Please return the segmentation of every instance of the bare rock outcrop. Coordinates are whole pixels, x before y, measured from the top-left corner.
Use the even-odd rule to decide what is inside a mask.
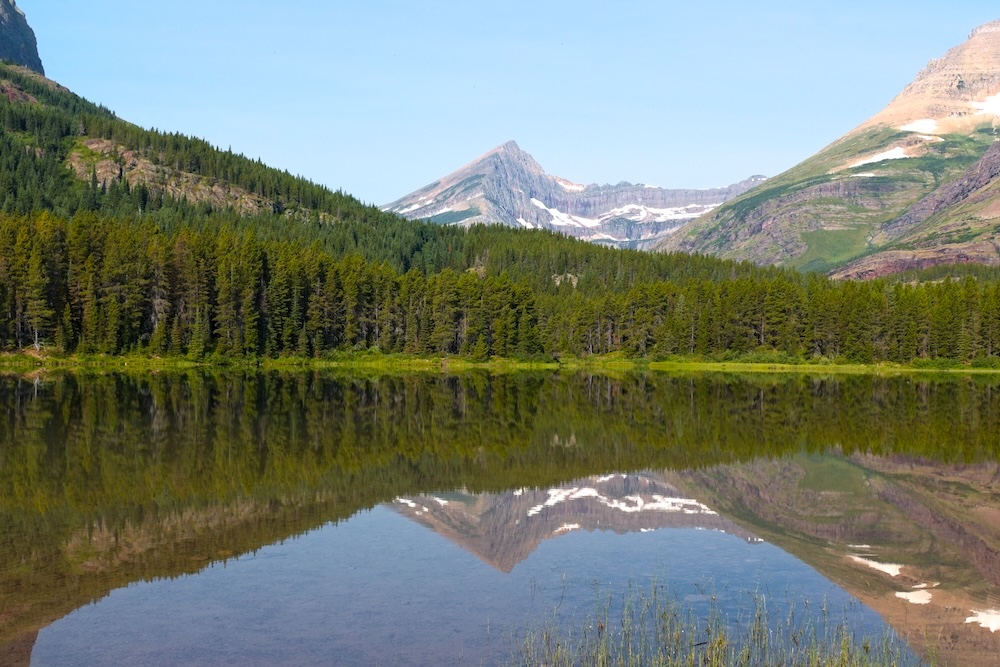
[[[44,74],[44,69],[37,48],[37,43],[34,32],[28,24],[24,14],[16,5],[15,0],[0,0],[0,60],[6,60],[26,67],[40,74]]]

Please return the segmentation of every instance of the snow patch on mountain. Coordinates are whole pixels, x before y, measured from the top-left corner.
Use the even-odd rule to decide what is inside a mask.
[[[623,218],[638,222],[661,222],[690,220],[718,207],[718,204],[692,204],[680,207],[664,208],[655,208],[637,204],[631,204],[613,209],[599,218],[602,223],[616,218]]]
[[[861,160],[852,164],[849,168],[853,168],[885,161],[909,158],[904,147],[896,147]]]
[[[932,134],[938,130],[938,121],[933,119],[919,119],[921,120],[914,121],[899,128],[901,131],[925,134]]]
[[[586,185],[577,184],[567,180],[558,177],[554,177],[555,182],[568,192],[582,192],[586,189]]]
[[[600,226],[602,221],[567,214],[557,209],[548,207],[542,202],[535,198],[531,198],[531,203],[538,208],[544,210],[552,217],[551,224],[558,226],[569,226],[584,227],[588,228]]]
[[[971,105],[979,111],[976,112],[980,115],[987,115],[1000,116],[1000,93],[987,98],[981,102],[975,102]]]

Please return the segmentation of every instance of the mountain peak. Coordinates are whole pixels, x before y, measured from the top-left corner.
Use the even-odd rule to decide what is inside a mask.
[[[983,25],[973,30],[965,42],[951,49],[941,57],[931,61],[916,77],[886,108],[859,127],[855,132],[878,126],[886,126],[905,131],[918,131],[922,134],[942,135],[959,132],[968,132],[980,126],[995,123],[1000,114],[1000,19]]]
[[[1000,32],[1000,20],[996,20],[975,28],[969,35],[969,40],[981,34],[995,33]]]
[[[530,229],[549,229],[603,244],[632,247],[648,246],[686,220],[701,214],[758,183],[754,179],[732,186],[710,190],[671,190],[623,182],[613,186],[583,185],[549,174],[514,141],[507,141],[456,171],[409,195],[387,205],[384,209],[412,219],[424,219],[443,224],[499,224]]]
[[[495,151],[512,152],[523,152],[522,150],[514,140],[509,140],[496,148]]]
[[[44,76],[44,69],[37,50],[37,43],[34,33],[28,24],[23,11],[17,7],[15,0],[0,0],[0,60],[7,60],[26,67]]]

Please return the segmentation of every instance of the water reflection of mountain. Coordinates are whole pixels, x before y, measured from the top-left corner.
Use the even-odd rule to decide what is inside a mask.
[[[523,489],[502,493],[474,494],[463,492],[397,498],[391,505],[396,511],[444,536],[500,571],[508,572],[525,559],[544,541],[576,531],[612,531],[616,533],[641,532],[669,528],[694,528],[723,531],[756,542],[753,534],[694,499],[684,497],[682,492],[654,472],[593,476],[548,489]]]
[[[941,465],[918,457],[853,455],[802,456],[679,473],[680,486],[809,564],[875,609],[923,655],[934,656],[937,665],[995,666],[1000,651],[1000,547],[1000,464]]]
[[[842,376],[628,375],[618,378],[580,374],[441,375],[356,377],[318,373],[227,374],[166,373],[150,374],[0,376],[0,661],[14,663],[40,627],[131,582],[184,575],[386,502],[439,489],[464,489],[484,497],[484,506],[448,518],[451,531],[478,541],[474,550],[504,568],[567,524],[611,526],[613,509],[590,497],[584,519],[570,519],[571,502],[553,503],[547,490],[611,470],[701,470],[697,473],[650,475],[646,479],[668,485],[652,495],[697,499],[753,532],[777,543],[867,600],[863,588],[872,585],[894,604],[901,580],[847,559],[842,544],[870,544],[875,550],[858,556],[883,563],[904,563],[903,576],[919,565],[919,583],[941,582],[931,600],[943,600],[945,590],[963,595],[957,609],[994,608],[997,508],[994,480],[1000,428],[996,378]],[[528,532],[506,535],[490,527],[521,518],[541,504]],[[597,490],[607,502],[639,494],[634,487],[613,490],[587,482],[567,486]],[[622,531],[652,527],[643,515],[617,511]],[[519,486],[542,490],[507,505],[491,499]],[[978,627],[954,620],[956,644]],[[819,456],[834,446],[845,454],[828,460]],[[910,621],[923,606],[903,604]]]

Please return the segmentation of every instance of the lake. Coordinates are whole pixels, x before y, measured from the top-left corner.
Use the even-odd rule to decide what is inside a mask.
[[[502,664],[515,659],[529,628],[555,627],[577,633],[620,609],[631,591],[661,591],[699,623],[716,619],[739,632],[763,606],[777,635],[794,630],[821,637],[838,626],[860,635],[909,642],[911,664],[995,665],[1000,645],[1000,378],[951,376],[647,374],[546,373],[354,376],[336,373],[265,373],[166,372],[155,374],[44,374],[0,379],[0,665],[369,665]]]

